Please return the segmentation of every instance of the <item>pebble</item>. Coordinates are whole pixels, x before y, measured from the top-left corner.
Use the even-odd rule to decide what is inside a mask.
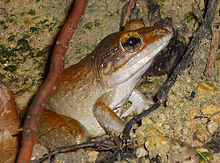
[[[138,149],[137,147],[136,154],[138,158],[139,158],[144,156],[148,154],[148,153],[143,147],[139,147]]]
[[[218,127],[219,126],[217,122],[211,121],[210,121],[207,126],[207,128],[209,132],[211,135],[215,132]]]

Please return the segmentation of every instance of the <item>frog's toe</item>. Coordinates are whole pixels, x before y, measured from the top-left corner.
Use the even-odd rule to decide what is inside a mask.
[[[137,113],[138,114],[144,111],[145,110],[149,109],[150,105],[150,104],[154,103],[152,101],[148,102],[149,101],[138,101],[140,102],[132,103],[132,104],[121,116],[121,117],[125,117],[129,115],[133,112]]]

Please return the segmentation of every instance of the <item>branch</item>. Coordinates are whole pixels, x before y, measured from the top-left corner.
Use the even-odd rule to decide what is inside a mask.
[[[81,149],[92,149],[101,152],[111,151],[115,151],[115,152],[119,151],[120,147],[121,141],[118,137],[113,137],[109,138],[107,137],[100,138],[98,138],[98,139],[94,141],[90,141],[79,144],[72,145],[60,147],[44,155],[42,158],[31,161],[34,163],[40,163],[48,159],[52,159],[51,158],[55,159],[56,156],[60,153],[64,153],[74,151]]]
[[[121,16],[120,29],[122,29],[128,21],[129,18],[131,14],[131,11],[135,6],[137,0],[130,0],[123,6]]]
[[[202,39],[206,36],[210,35],[211,33],[211,26],[215,16],[218,3],[219,0],[209,0],[208,2],[207,9],[205,14],[204,19],[201,25],[196,32],[189,45],[186,52],[183,57],[180,63],[179,64],[168,79],[158,92],[157,97],[161,102],[166,100],[167,98],[167,96],[170,90],[176,81],[179,74],[180,75],[181,75],[191,61],[195,52],[196,51],[194,50],[198,48],[200,44]]]
[[[155,104],[147,110],[146,110],[133,118],[127,123],[123,132],[123,138],[126,142],[130,137],[130,131],[132,127],[135,123],[155,110],[160,106],[162,102],[166,101],[169,92],[172,87],[175,83],[177,79],[178,76],[182,74],[192,59],[193,56],[195,52],[195,48],[196,50],[200,44],[202,39],[209,34],[210,34],[212,22],[213,22],[217,7],[218,3],[219,0],[209,0],[208,2],[207,9],[205,14],[204,19],[201,25],[196,32],[189,45],[186,52],[183,57],[181,61],[174,70],[173,72],[164,84],[159,90],[157,96],[159,102]]]
[[[215,61],[218,51],[218,46],[220,38],[220,29],[217,28],[219,27],[213,27],[213,35],[211,43],[210,52],[210,54],[207,61],[206,67],[204,73],[205,76],[210,77],[212,76],[212,71],[214,67]]]
[[[94,142],[87,142],[79,144],[69,146],[65,146],[61,147],[58,148],[53,151],[49,152],[51,153],[46,154],[41,158],[37,160],[34,160],[33,163],[40,163],[52,157],[57,155],[57,154],[71,151],[85,148],[91,148],[99,146],[97,145],[101,145],[105,142],[103,141],[96,141]]]
[[[34,144],[36,137],[36,130],[38,122],[39,119],[44,106],[52,90],[52,89],[56,84],[59,80],[63,72],[64,68],[64,57],[68,47],[70,39],[71,39],[74,32],[77,26],[77,25],[82,17],[85,9],[86,8],[87,0],[76,0],[73,9],[65,23],[58,37],[55,48],[53,52],[51,60],[50,69],[48,76],[41,87],[40,88],[33,101],[30,107],[25,121],[23,133],[22,138],[22,144],[19,155],[17,161],[17,163],[27,163],[29,162],[31,157]]]

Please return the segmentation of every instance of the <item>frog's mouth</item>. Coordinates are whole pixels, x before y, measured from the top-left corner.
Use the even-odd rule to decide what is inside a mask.
[[[120,66],[120,68],[115,71],[109,76],[108,77],[108,86],[111,88],[116,86],[129,80],[135,81],[139,82],[138,81],[147,69],[148,69],[156,55],[164,48],[168,45],[169,41],[170,40],[172,36],[172,32],[170,32],[170,33],[156,41],[152,42],[149,44],[144,44],[138,52],[138,53],[132,55],[124,64]]]

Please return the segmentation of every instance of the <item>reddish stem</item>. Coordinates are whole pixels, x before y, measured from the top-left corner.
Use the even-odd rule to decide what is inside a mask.
[[[71,39],[74,32],[80,20],[84,13],[86,7],[87,1],[88,0],[76,0],[74,4],[74,7],[64,25],[58,37],[55,48],[52,55],[50,69],[48,76],[41,87],[40,88],[33,101],[29,109],[28,114],[25,121],[23,133],[22,138],[22,144],[19,155],[18,156],[17,163],[27,163],[29,162],[31,157],[34,144],[36,138],[36,134],[35,132],[37,127],[38,121],[41,115],[44,105],[48,98],[53,88],[59,80],[63,72],[64,68],[64,57],[68,47],[70,39]]]

